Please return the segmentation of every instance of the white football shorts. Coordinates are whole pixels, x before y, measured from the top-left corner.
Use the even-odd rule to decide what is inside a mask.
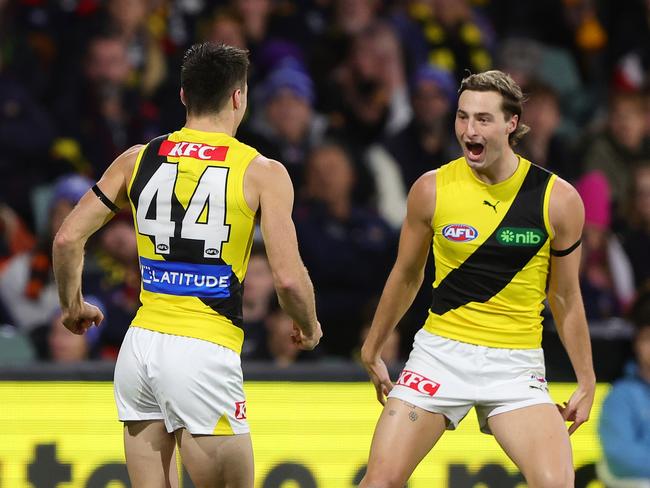
[[[163,420],[168,433],[184,427],[192,434],[221,435],[243,434],[250,432],[246,417],[246,407],[240,357],[235,351],[208,341],[152,331],[132,326],[128,330],[121,347],[115,368],[114,381],[114,391],[119,419],[123,421]]]
[[[491,435],[487,420],[490,416],[537,404],[553,404],[546,381],[543,349],[505,349],[469,344],[435,335],[422,329],[416,334],[412,353],[388,397],[400,399],[428,411],[443,414],[447,419],[447,429],[454,430],[471,409],[475,407],[481,431]]]

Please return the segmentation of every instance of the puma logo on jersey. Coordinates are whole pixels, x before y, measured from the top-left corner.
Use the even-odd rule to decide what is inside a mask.
[[[497,202],[493,204],[486,200],[485,201],[484,199],[483,204],[488,206],[492,208],[496,214],[497,211],[497,206],[500,202],[501,201],[497,201]]]
[[[186,142],[176,142],[168,140],[163,141],[159,149],[158,155],[172,157],[189,157],[203,160],[224,161],[226,157],[229,147],[227,146],[211,146],[206,144]]]

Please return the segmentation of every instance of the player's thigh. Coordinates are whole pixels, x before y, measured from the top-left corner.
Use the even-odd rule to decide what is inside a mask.
[[[175,433],[182,461],[196,488],[253,488],[254,477],[253,454],[251,439],[249,434],[225,435],[221,436],[209,435],[193,435],[185,429],[180,429]]]
[[[539,404],[502,413],[488,418],[488,424],[496,439],[508,455],[519,468],[526,479],[530,488],[540,488],[573,487],[574,479],[574,472],[571,446],[566,426],[555,405],[547,404]]]
[[[125,422],[124,429],[124,439],[127,468],[133,488],[156,488],[169,487],[174,488],[178,487],[178,477],[175,454],[175,440],[174,435],[167,432],[163,420],[154,420],[152,421],[141,421]]]
[[[373,437],[367,471],[360,487],[375,488],[402,487],[406,482],[419,463],[435,444],[444,432],[448,421],[442,414],[430,412],[401,400],[394,398],[389,398],[379,420]]]

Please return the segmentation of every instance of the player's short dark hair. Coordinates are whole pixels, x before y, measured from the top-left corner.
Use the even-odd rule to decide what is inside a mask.
[[[238,88],[244,90],[246,82],[249,63],[248,51],[237,48],[229,45],[207,42],[200,44],[195,44],[187,50],[184,56],[181,71],[181,85],[183,89],[188,114],[199,115],[215,113],[221,110],[233,91]]]
[[[506,117],[506,120],[514,115],[518,115],[518,121],[516,129],[509,136],[509,144],[514,147],[528,131],[529,133],[530,128],[521,122],[521,115],[525,98],[520,87],[508,74],[498,70],[492,70],[484,72],[472,74],[464,78],[461,83],[458,93],[459,97],[465,90],[486,92],[493,91],[499,93],[502,97],[502,109]]]

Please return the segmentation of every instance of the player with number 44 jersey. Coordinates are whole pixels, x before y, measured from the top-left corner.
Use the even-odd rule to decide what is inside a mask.
[[[115,368],[115,396],[119,419],[123,421],[126,462],[132,486],[179,486],[175,454],[177,445],[183,464],[195,486],[252,488],[254,484],[253,454],[247,421],[240,353],[243,341],[242,292],[257,216],[280,304],[295,322],[291,339],[302,349],[314,349],[322,335],[315,311],[313,286],[300,257],[292,217],[293,187],[286,170],[279,162],[267,159],[233,137],[247,109],[248,52],[233,47],[209,43],[193,45],[185,54],[181,72],[181,99],[188,112],[184,128],[128,150],[113,162],[96,185],[82,199],[58,231],[53,248],[53,262],[65,326],[78,335],[103,320],[100,310],[82,300],[81,275],[85,242],[116,212],[129,204],[133,213],[142,280],[140,307],[124,339]]]

